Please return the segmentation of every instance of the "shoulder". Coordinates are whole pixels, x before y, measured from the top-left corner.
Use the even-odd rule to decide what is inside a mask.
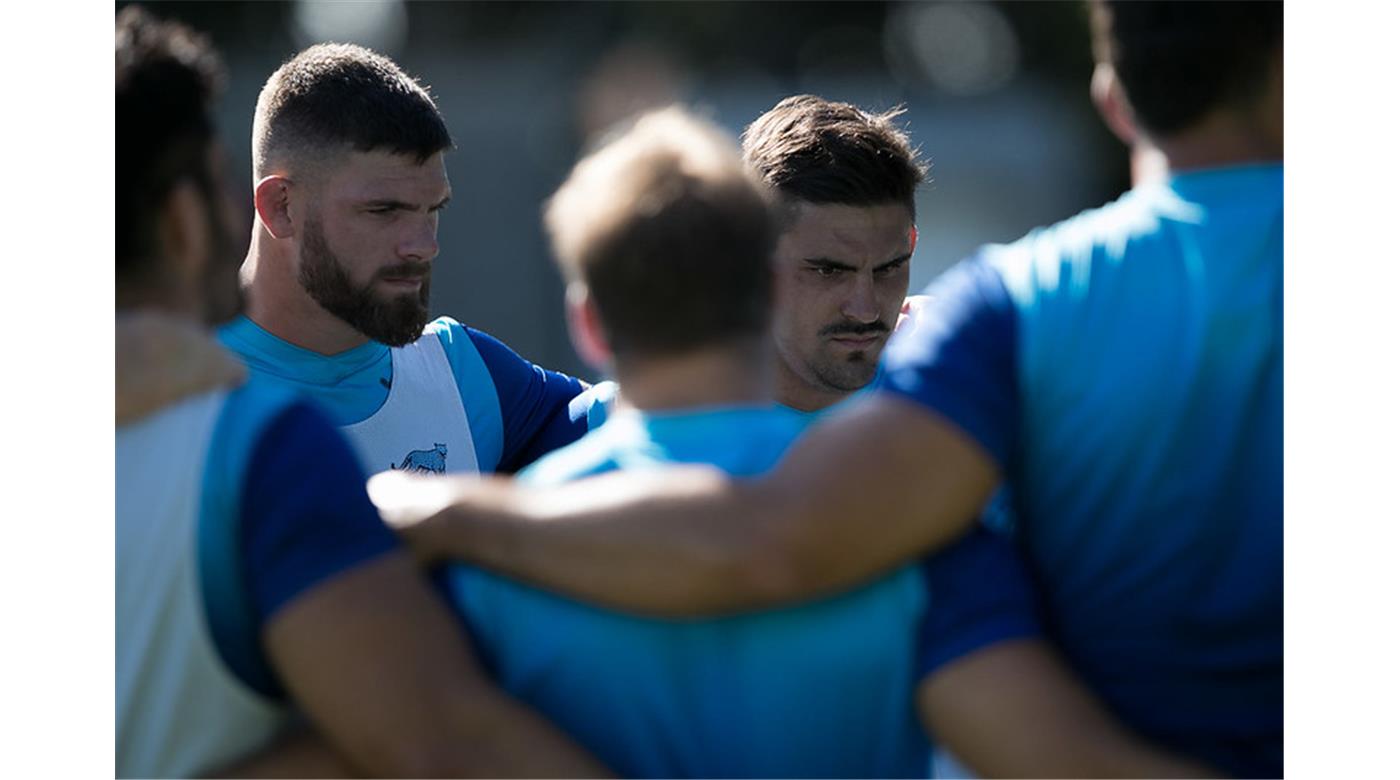
[[[1160,238],[1164,219],[1188,219],[1192,216],[1182,211],[1185,206],[1157,187],[1128,191],[1114,201],[1048,226],[1034,229],[1012,244],[984,246],[975,256],[999,276],[1013,300],[1022,308],[1033,305],[1036,299],[1048,297],[1076,298],[1086,295],[1091,281],[1118,270],[1129,249]]]
[[[611,418],[599,428],[588,433],[576,441],[546,454],[519,474],[517,478],[524,484],[538,486],[561,484],[588,476],[619,469],[619,454],[626,442],[639,434],[635,421],[623,416]]]
[[[432,335],[436,337],[450,353],[454,351],[469,350],[479,354],[485,360],[489,353],[493,358],[500,357],[498,353],[505,352],[519,359],[504,343],[483,331],[465,325],[451,317],[442,316],[428,323],[424,330],[424,336]]]

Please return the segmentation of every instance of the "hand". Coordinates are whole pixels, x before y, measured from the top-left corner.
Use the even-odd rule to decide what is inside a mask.
[[[246,377],[246,368],[211,337],[207,331],[190,321],[165,313],[143,311],[117,315],[116,321],[116,424],[120,426],[151,414],[186,397],[241,383]]]
[[[909,320],[918,317],[924,308],[928,305],[931,300],[931,296],[921,295],[914,295],[906,298],[902,306],[894,329],[896,332]]]
[[[394,471],[377,473],[369,479],[366,486],[371,501],[377,506],[385,523],[399,534],[421,563],[429,563],[441,557],[433,539],[434,521],[442,519],[443,513],[469,485],[480,484],[480,479],[468,476],[430,476]]]

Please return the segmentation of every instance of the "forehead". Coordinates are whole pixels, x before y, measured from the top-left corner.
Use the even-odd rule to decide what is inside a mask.
[[[779,239],[779,256],[791,260],[816,259],[838,260],[854,264],[882,263],[909,253],[911,219],[907,208],[901,203],[860,206],[798,202]]]
[[[451,192],[443,152],[436,153],[420,163],[416,156],[382,151],[361,152],[351,151],[332,160],[325,181],[325,189],[332,197],[348,199],[368,199],[391,198],[412,202],[436,203]]]

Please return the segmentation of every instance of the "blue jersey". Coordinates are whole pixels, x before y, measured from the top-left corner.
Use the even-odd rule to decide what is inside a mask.
[[[457,567],[449,574],[453,597],[467,618],[485,660],[505,688],[550,718],[606,763],[628,777],[833,776],[924,776],[928,769],[928,748],[918,726],[912,704],[917,634],[927,599],[917,567],[909,567],[858,590],[788,609],[713,619],[671,620],[641,618],[581,604],[473,568]],[[645,469],[672,462],[708,462],[736,475],[753,475],[771,467],[805,426],[803,416],[778,408],[729,408],[663,415],[619,413],[583,440],[542,460],[521,476],[532,485],[554,484],[614,469]]]
[[[356,444],[367,472],[393,467],[425,471],[513,472],[585,433],[597,390],[586,393],[580,380],[533,365],[490,336],[443,316],[428,325],[424,337],[408,348],[395,349],[372,341],[330,357],[287,343],[242,316],[220,330],[219,339],[244,360],[255,375],[297,391],[316,401]],[[382,455],[371,446],[396,433],[405,436],[402,443],[391,443]],[[402,360],[416,346],[434,349],[417,361]],[[372,427],[384,416],[393,418],[387,426]],[[391,430],[396,426],[410,426],[407,432]]]
[[[1030,234],[1012,245],[987,248],[934,281],[928,292],[938,301],[892,339],[882,391],[911,399],[962,428],[1001,465],[1036,581],[1046,596],[1048,628],[1078,673],[1127,723],[1151,738],[1245,776],[1277,776],[1282,770],[1282,165],[1262,165],[1199,171],[1133,190],[1112,204]]]
[[[928,747],[913,721],[913,684],[958,658],[1004,640],[1039,635],[1035,601],[1024,568],[1011,544],[1002,536],[980,528],[955,545],[892,576],[847,594],[790,609],[711,620],[648,620],[579,604],[466,566],[451,570],[450,586],[486,657],[505,687],[548,715],[614,768],[633,776],[910,776],[928,773]],[[768,469],[813,417],[787,408],[748,408],[659,415],[622,414],[582,440],[547,457],[521,476],[529,484],[555,484],[609,470],[650,468],[673,462],[709,462],[739,476]]]
[[[285,728],[290,713],[281,684],[261,650],[263,625],[284,605],[324,580],[399,546],[367,498],[361,473],[346,443],[318,413],[286,392],[254,382],[231,392],[218,391],[186,399],[116,431],[117,649],[117,776],[189,776],[213,771],[266,745]]]

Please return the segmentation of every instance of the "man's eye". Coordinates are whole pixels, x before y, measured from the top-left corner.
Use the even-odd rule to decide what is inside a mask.
[[[830,267],[816,267],[815,270],[818,275],[824,278],[830,278],[840,274],[841,269]]]

